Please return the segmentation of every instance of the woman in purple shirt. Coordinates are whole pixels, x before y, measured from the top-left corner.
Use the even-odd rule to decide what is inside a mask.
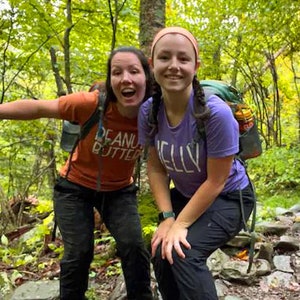
[[[239,134],[238,125],[228,105],[215,95],[211,96],[205,101],[204,92],[195,76],[199,65],[197,40],[189,31],[180,27],[169,27],[161,30],[155,37],[152,45],[150,62],[157,85],[157,93],[142,105],[139,116],[139,141],[141,145],[148,146],[148,173],[151,189],[160,212],[159,217],[160,222],[151,242],[154,268],[160,291],[164,300],[213,300],[218,299],[212,275],[208,269],[206,261],[210,254],[234,237],[243,227],[240,201],[242,200],[246,221],[252,212],[254,201],[254,194],[243,164],[234,157],[239,148]],[[197,138],[197,120],[202,124],[205,133],[203,137]],[[147,121],[150,110],[154,111],[154,127]],[[169,190],[171,179],[175,187]],[[198,107],[196,114],[193,107]]]

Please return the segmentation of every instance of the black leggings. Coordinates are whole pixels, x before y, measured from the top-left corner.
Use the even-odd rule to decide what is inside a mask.
[[[106,226],[116,241],[117,252],[120,257],[126,285],[128,299],[152,299],[150,284],[150,256],[144,245],[141,228],[140,219],[137,208],[136,187],[132,185],[117,191],[111,192],[97,192],[70,182],[65,179],[60,178],[54,189],[54,204],[55,216],[64,244],[64,254],[60,264],[61,268],[60,283],[60,299],[67,300],[82,300],[88,287],[88,282],[89,268],[93,259],[94,243],[94,207],[98,210]]]

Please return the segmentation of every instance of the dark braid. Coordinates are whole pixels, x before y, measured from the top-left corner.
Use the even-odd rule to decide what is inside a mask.
[[[201,120],[202,122],[208,119],[210,115],[210,111],[206,103],[204,91],[197,78],[195,74],[193,81],[194,97],[193,101],[194,107],[194,111],[193,113],[194,115],[197,120]]]
[[[151,128],[151,130],[149,134],[150,137],[154,137],[158,130],[158,122],[157,118],[158,112],[162,98],[162,94],[161,89],[159,85],[156,81],[154,81],[153,86],[153,90],[154,92],[152,97],[153,99],[152,104],[150,108],[149,114],[148,123]]]
[[[204,121],[205,121],[209,118],[210,114],[210,110],[207,105],[206,103],[204,91],[197,78],[195,74],[193,81],[194,96],[193,103],[193,114],[196,120],[197,128],[195,136],[194,141],[198,142],[201,139],[205,139],[205,132]]]

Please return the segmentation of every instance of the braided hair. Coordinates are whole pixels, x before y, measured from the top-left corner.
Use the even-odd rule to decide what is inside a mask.
[[[208,119],[210,115],[210,111],[206,103],[204,91],[197,78],[195,74],[192,84],[194,92],[193,103],[193,114],[196,120],[198,128],[204,128],[204,121]],[[153,99],[149,114],[148,123],[151,129],[149,134],[152,139],[158,131],[158,121],[157,117],[159,109],[162,99],[162,93],[159,85],[155,80],[153,87],[154,93],[152,97]]]

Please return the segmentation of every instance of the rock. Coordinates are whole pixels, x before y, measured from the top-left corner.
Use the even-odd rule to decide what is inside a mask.
[[[217,250],[213,252],[207,260],[207,265],[209,269],[212,273],[214,277],[220,274],[221,271],[224,263],[230,260],[230,257],[222,251],[219,249],[217,249]]]
[[[289,273],[293,273],[293,269],[291,267],[291,258],[290,256],[282,255],[275,255],[273,259],[274,265],[278,271],[288,272]]]
[[[11,300],[59,300],[59,281],[57,280],[52,280],[48,281],[37,281],[36,282],[32,281],[27,282],[17,288],[14,292],[12,296]]]
[[[300,251],[297,252],[292,254],[291,257],[291,265],[294,271],[294,275],[296,280],[296,282],[300,283]]]
[[[227,245],[234,247],[238,247],[242,248],[250,244],[251,239],[251,235],[247,232],[241,232],[228,242],[227,241]]]
[[[215,281],[216,291],[217,289],[217,294],[218,298],[226,297],[225,296],[228,290],[228,288],[224,282],[224,281],[220,279],[216,279]]]
[[[278,221],[283,224],[290,227],[294,224],[292,223],[294,223],[293,218],[285,216],[277,216],[276,219],[276,221]]]
[[[299,203],[297,204],[296,204],[289,209],[290,212],[296,213],[300,212],[300,203]]]
[[[226,300],[242,300],[244,299],[237,296],[233,296],[229,295],[230,296],[227,296],[223,299]]]
[[[279,249],[283,251],[296,251],[300,249],[299,247],[300,243],[299,239],[288,236],[281,236],[279,241],[276,244],[275,242],[274,248],[275,250]]]
[[[116,283],[116,287],[115,288],[109,297],[108,300],[126,300],[126,288],[123,275],[121,274],[118,278]]]
[[[248,266],[248,262],[243,261],[239,261],[235,260],[237,261],[229,261],[224,263],[223,266],[221,273],[222,278],[223,278],[227,280],[235,280],[233,281],[243,282],[249,285],[253,283],[255,278],[256,270],[256,268],[254,264],[253,264],[251,269],[249,273],[247,273]]]
[[[292,226],[292,232],[295,233],[300,233],[300,218],[299,216],[299,221],[294,223]]]
[[[278,215],[283,215],[291,213],[289,210],[281,207],[276,207],[275,210],[275,214]]]
[[[289,228],[289,226],[280,223],[270,222],[264,222],[257,224],[257,231],[258,231],[266,235],[271,234],[280,236],[286,233]]]
[[[269,275],[266,279],[269,286],[269,287],[274,288],[280,287],[285,287],[289,286],[292,282],[295,282],[293,275],[291,274],[278,271],[275,271],[275,272]]]
[[[258,259],[254,261],[254,262],[256,269],[256,276],[263,276],[271,273],[271,267],[270,263],[266,260],[262,259]]]
[[[267,260],[272,268],[273,268],[273,255],[274,251],[273,246],[271,243],[265,242],[267,243],[262,243],[260,247],[259,251],[257,255],[257,259],[262,259]]]

